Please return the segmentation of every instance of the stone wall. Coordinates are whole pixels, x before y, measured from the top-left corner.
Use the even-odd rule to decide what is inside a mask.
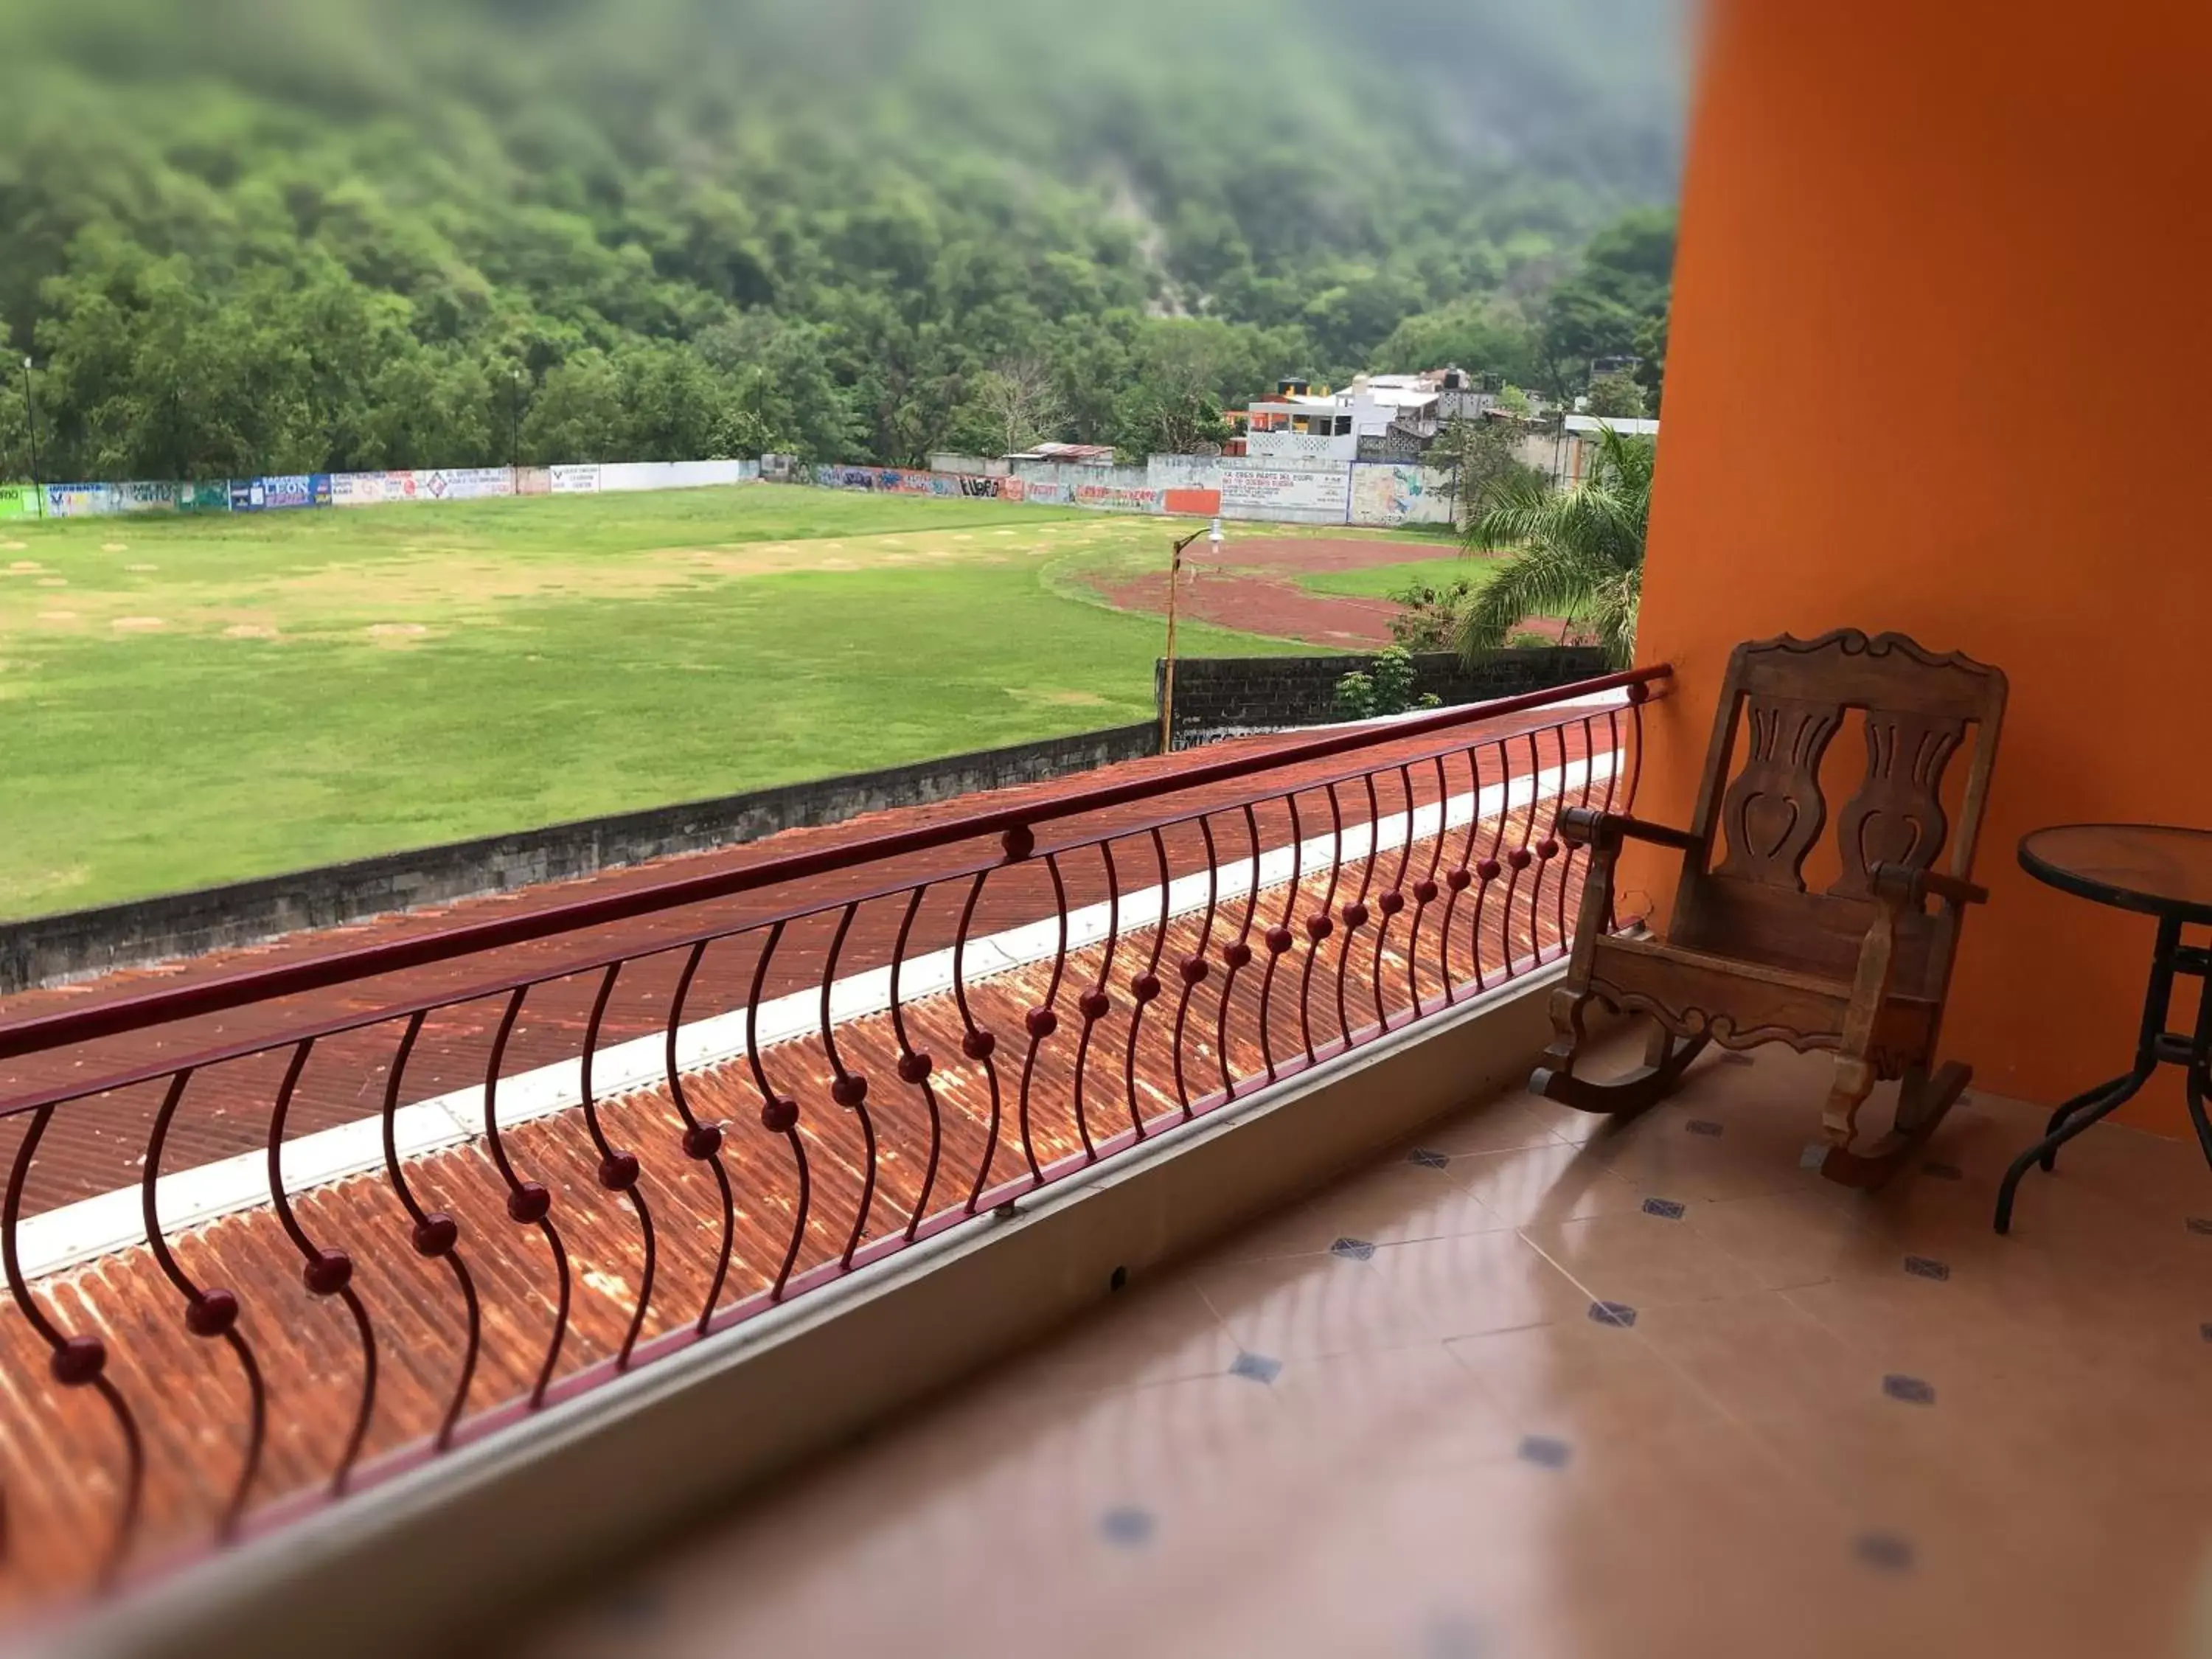
[[[1157,753],[1158,726],[1152,722],[1060,738],[404,853],[228,885],[0,925],[0,994],[271,939],[295,931],[349,924],[380,915],[627,866],[664,856],[747,842],[792,828],[839,823],[861,814],[1055,778]]]
[[[1180,659],[1176,668],[1174,736],[1176,747],[1195,746],[1238,735],[1331,722],[1338,718],[1334,690],[1344,676],[1372,665],[1370,656]],[[1449,653],[1416,653],[1417,692],[1433,693],[1449,707],[1547,690],[1609,672],[1602,652],[1587,647],[1505,650],[1471,672]],[[1156,666],[1156,690],[1164,680],[1164,662]]]

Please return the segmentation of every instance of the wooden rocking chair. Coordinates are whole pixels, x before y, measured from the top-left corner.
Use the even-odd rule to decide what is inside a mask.
[[[1840,630],[1808,642],[1789,637],[1739,646],[1731,656],[1692,827],[1686,832],[1583,808],[1562,814],[1563,837],[1593,850],[1568,979],[1552,1000],[1557,1038],[1529,1085],[1533,1091],[1584,1111],[1632,1115],[1664,1098],[1710,1041],[1739,1050],[1773,1042],[1837,1055],[1826,1113],[1826,1176],[1852,1187],[1879,1187],[1932,1134],[1972,1077],[1966,1065],[1934,1061],[1965,903],[1986,902],[1987,892],[1969,880],[2007,696],[2005,675],[1960,655],[1933,655],[1901,635]],[[1680,850],[1685,860],[1667,938],[1611,932],[1616,857],[1628,838]],[[1802,872],[1830,816],[1819,781],[1822,761],[1849,708],[1863,711],[1869,762],[1863,781],[1835,823],[1843,873],[1825,892],[1808,891]],[[1644,1066],[1608,1084],[1575,1075],[1590,1002],[1653,1020]],[[1878,1080],[1902,1080],[1894,1129],[1863,1154],[1851,1151],[1860,1109]],[[1952,835],[1941,796],[1945,769],[1972,726],[1976,728],[1958,827]],[[1732,750],[1747,714],[1750,737],[1743,769],[1730,780]],[[1932,867],[1950,842],[1948,872]]]

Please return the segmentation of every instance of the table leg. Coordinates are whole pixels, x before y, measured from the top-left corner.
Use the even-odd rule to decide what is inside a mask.
[[[2185,1080],[2187,1103],[2194,1130],[2209,1164],[2212,1164],[2212,1115],[2208,1115],[2208,1096],[2212,1096],[2212,976],[2206,977],[2201,992],[2199,1011]]]
[[[2021,1155],[2009,1168],[2001,1185],[1995,1219],[1995,1229],[2000,1235],[2008,1233],[2018,1186],[2030,1169],[2040,1162],[2047,1171],[2054,1167],[2057,1149],[2132,1100],[2151,1073],[2141,1069],[2067,1104],[2054,1119],[2062,1126]]]
[[[2132,1099],[2160,1064],[2160,1043],[2170,1012],[2172,987],[2181,945],[2181,925],[2178,919],[2160,920],[2140,1025],[2135,1065],[2130,1073],[2068,1101],[2053,1112],[2045,1138],[2014,1160],[2001,1185],[1994,1229],[2001,1235],[2008,1231],[2018,1186],[2030,1168],[2039,1163],[2047,1172],[2054,1170],[2058,1148]],[[2212,1158],[2212,1127],[2199,1128],[2209,1158]],[[2205,1010],[2200,1007],[2200,1034],[2206,1032]],[[2192,1115],[2202,1119],[2202,1100],[2192,1107]],[[2208,1006],[2212,1006],[2212,985],[2208,985]]]
[[[2100,1084],[2063,1103],[2052,1112],[2046,1125],[2045,1139],[2039,1144],[2041,1165],[2047,1173],[2055,1170],[2057,1147],[2071,1135],[2061,1137],[2059,1132],[2080,1114],[2105,1107],[2108,1097],[2118,1091],[2126,1091],[2113,1105],[2123,1103],[2138,1091],[2151,1074],[2151,1069],[2142,1067]],[[2098,1119],[2106,1115],[2106,1110],[2096,1110]]]

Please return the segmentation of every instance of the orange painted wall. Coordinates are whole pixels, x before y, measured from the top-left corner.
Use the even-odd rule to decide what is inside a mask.
[[[1680,696],[1656,708],[1641,815],[1686,823],[1726,653],[1737,640],[1847,625],[1895,630],[2005,667],[2013,695],[1978,868],[1995,897],[1969,920],[1946,1043],[1995,1091],[2050,1101],[2125,1068],[2147,969],[2152,924],[2064,897],[2027,879],[2013,857],[2019,836],[2044,823],[2141,819],[2212,826],[2212,533],[2202,506],[2211,477],[2197,426],[2212,396],[2211,6],[2200,0],[1942,5],[1924,0],[1714,0],[1691,148],[1640,655],[1678,665]],[[2132,1110],[2146,1127],[2183,1132],[2179,1080],[2169,1071]],[[1630,873],[1663,902],[1672,878],[1647,860]]]

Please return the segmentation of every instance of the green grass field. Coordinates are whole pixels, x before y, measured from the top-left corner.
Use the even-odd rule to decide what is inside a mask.
[[[1071,574],[1094,565],[1124,569],[1164,558],[1166,526],[1063,510],[763,488],[198,518],[0,524],[0,782],[9,802],[0,847],[0,916],[37,914],[1152,718],[1158,623],[1103,606]],[[1182,647],[1194,656],[1306,649],[1222,629],[1185,626]]]
[[[1312,592],[1372,598],[1390,598],[1418,583],[1426,583],[1441,589],[1465,579],[1480,585],[1492,568],[1487,561],[1455,556],[1370,567],[1364,569],[1309,574],[1300,576],[1298,585]]]

